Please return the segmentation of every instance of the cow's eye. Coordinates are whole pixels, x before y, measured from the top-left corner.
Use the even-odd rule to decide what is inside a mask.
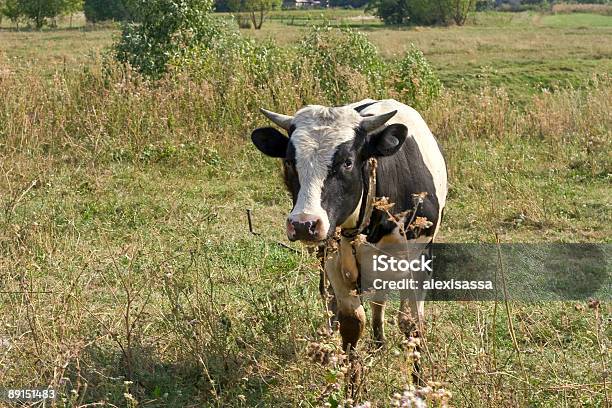
[[[343,164],[344,168],[348,169],[352,168],[353,164],[353,161],[350,159],[346,159]]]

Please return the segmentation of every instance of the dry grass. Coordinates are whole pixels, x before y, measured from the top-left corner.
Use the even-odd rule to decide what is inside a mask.
[[[608,16],[612,16],[612,5],[608,4],[554,4],[552,7],[552,13],[587,13],[600,14]]]

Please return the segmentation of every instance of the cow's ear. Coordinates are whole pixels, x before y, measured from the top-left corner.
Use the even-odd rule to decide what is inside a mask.
[[[372,157],[389,156],[395,154],[402,146],[407,136],[408,130],[406,126],[402,124],[391,124],[381,131],[368,137],[367,148],[368,156]]]
[[[289,139],[275,128],[269,127],[255,129],[252,133],[251,137],[253,144],[263,153],[271,157],[280,158],[284,158],[286,155]]]

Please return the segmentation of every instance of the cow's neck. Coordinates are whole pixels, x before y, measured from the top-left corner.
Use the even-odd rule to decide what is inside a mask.
[[[349,219],[356,219],[353,226],[344,226],[348,223],[348,219],[341,227],[341,235],[346,238],[354,238],[362,232],[368,226],[374,206],[374,202],[376,198],[376,178],[377,160],[374,158],[370,158],[368,163],[369,167],[367,182],[368,189],[364,199],[364,192],[363,188],[359,204]],[[354,217],[355,212],[358,214]]]
[[[359,216],[361,212],[361,206],[362,204],[364,192],[362,188],[362,192],[358,203],[353,212],[340,227],[343,229],[353,229],[358,227],[359,220],[360,222]]]

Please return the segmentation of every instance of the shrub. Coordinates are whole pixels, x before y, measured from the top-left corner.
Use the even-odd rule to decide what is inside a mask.
[[[369,88],[376,94],[380,94],[383,88],[382,84],[385,74],[385,65],[378,53],[376,48],[367,38],[364,34],[348,29],[339,29],[326,26],[324,27],[313,27],[310,32],[298,47],[298,71],[312,68],[315,79],[331,100],[337,103],[347,102],[355,96],[354,81],[361,77],[366,80]]]
[[[411,49],[406,53],[405,57],[396,63],[393,70],[394,74],[392,78],[393,89],[397,92],[396,98],[408,104],[417,109],[421,109],[428,106],[440,95],[442,87],[441,82],[424,56],[422,52],[412,45]]]
[[[85,0],[83,4],[83,10],[87,21],[94,23],[102,21],[111,20],[122,21],[131,19],[132,14],[130,8],[130,4],[129,0]]]
[[[367,9],[374,11],[375,15],[382,19],[385,24],[392,25],[396,25],[408,23],[409,19],[411,18],[410,7],[408,0],[373,0],[368,4]]]
[[[495,0],[477,0],[475,4],[475,7],[476,11],[482,11],[491,10],[495,8],[495,4],[496,4]]]
[[[458,25],[463,25],[467,19],[468,13],[475,9],[476,0],[373,0],[368,7],[387,24],[391,24],[395,25],[402,24],[428,25],[445,24],[449,24],[453,22]]]
[[[223,29],[221,21],[213,18],[210,14],[212,10],[212,0],[134,0],[134,10],[138,15],[139,23],[124,23],[120,41],[115,46],[116,57],[119,61],[128,63],[144,74],[153,77],[160,77],[167,69],[168,62],[190,52],[194,48],[209,47]]]
[[[362,7],[366,6],[368,2],[368,0],[329,0],[328,5],[329,3],[329,7],[361,8]]]

